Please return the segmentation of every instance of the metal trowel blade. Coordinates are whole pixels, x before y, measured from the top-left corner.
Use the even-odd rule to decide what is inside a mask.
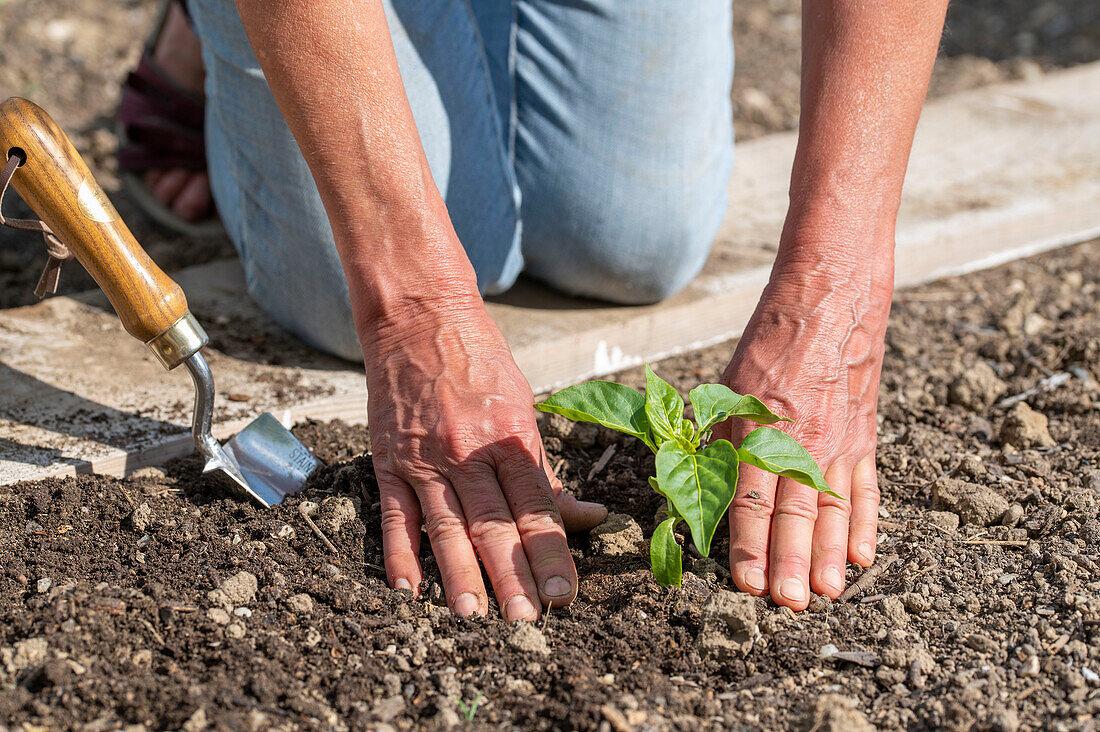
[[[207,461],[206,471],[219,470],[247,494],[266,507],[281,504],[286,497],[300,492],[310,476],[322,463],[270,413],[263,413],[226,443],[221,455]]]

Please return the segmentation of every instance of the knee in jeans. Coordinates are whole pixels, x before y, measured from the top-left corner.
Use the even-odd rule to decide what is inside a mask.
[[[706,260],[716,228],[714,211],[674,194],[662,200],[648,200],[644,197],[595,205],[591,199],[563,203],[560,208],[564,222],[552,236],[556,241],[542,241],[534,246],[544,251],[559,255],[531,263],[533,273],[561,289],[577,294],[625,304],[648,304],[663,300],[684,288],[698,273]]]

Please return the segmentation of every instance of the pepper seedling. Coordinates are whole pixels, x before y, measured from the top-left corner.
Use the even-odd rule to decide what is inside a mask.
[[[651,568],[658,583],[664,586],[680,586],[682,575],[682,551],[673,530],[680,521],[686,522],[695,546],[703,556],[708,556],[714,533],[735,495],[739,464],[746,463],[837,497],[829,488],[816,461],[793,437],[768,425],[790,420],[774,413],[755,396],[738,394],[720,383],[696,386],[688,395],[694,411],[694,422],[684,417],[685,403],[675,388],[655,374],[647,364],[645,395],[625,385],[606,381],[592,381],[562,389],[534,407],[540,411],[559,414],[574,421],[592,422],[640,439],[656,454],[656,476],[649,477],[649,485],[666,500],[666,519],[658,525],[650,541]],[[734,416],[764,425],[750,432],[737,447],[725,439],[710,440],[713,427]]]

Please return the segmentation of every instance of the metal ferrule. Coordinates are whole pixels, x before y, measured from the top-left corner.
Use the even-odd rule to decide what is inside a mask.
[[[165,368],[171,370],[201,349],[209,340],[207,334],[194,316],[188,311],[185,315],[164,331],[148,341],[146,344]]]

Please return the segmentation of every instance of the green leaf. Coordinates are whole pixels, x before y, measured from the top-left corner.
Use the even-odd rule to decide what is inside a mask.
[[[621,384],[604,381],[591,381],[561,390],[534,407],[540,411],[560,414],[572,420],[591,422],[637,437],[652,446],[648,436],[649,426],[646,416],[646,398],[636,390]]]
[[[781,421],[792,421],[774,413],[757,398],[751,395],[741,395],[720,384],[704,384],[694,388],[690,393],[689,397],[693,407],[695,419],[701,434],[715,425],[732,417],[744,418],[766,426]]]
[[[831,490],[825,481],[819,466],[807,450],[788,434],[770,427],[760,427],[745,437],[737,451],[740,460],[772,473],[789,478],[822,492],[839,498],[840,496]]]
[[[648,364],[645,368],[646,383],[645,394],[645,412],[650,426],[658,442],[662,442],[678,439],[684,408],[684,401],[673,387],[654,373]]]
[[[673,534],[673,528],[677,518],[670,518],[658,525],[650,541],[650,551],[651,567],[656,581],[663,586],[680,586],[682,578],[682,551]]]
[[[689,452],[673,441],[662,444],[656,458],[657,478],[662,494],[667,498],[689,526],[696,548],[705,556],[709,554],[710,544],[716,529],[734,496],[738,472],[738,454],[736,448],[727,440],[717,440],[698,452]]]

